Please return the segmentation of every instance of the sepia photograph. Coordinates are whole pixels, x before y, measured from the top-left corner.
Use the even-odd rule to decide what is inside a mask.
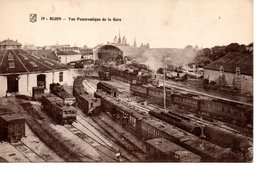
[[[254,71],[253,0],[101,0],[0,0],[0,155],[0,164],[13,163],[65,163],[69,162],[86,163],[233,163],[239,164],[254,163],[254,77]]]

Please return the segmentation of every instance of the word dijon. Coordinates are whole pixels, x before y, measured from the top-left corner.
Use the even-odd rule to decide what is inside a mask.
[[[112,18],[114,19],[110,18],[93,18],[95,17],[89,18],[85,18],[75,17],[77,18],[68,17],[69,21],[96,21],[94,22],[101,21],[121,21],[121,19],[119,18]]]

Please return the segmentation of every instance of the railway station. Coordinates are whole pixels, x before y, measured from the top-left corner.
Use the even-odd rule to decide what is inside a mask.
[[[94,49],[73,47],[33,50],[23,50],[21,43],[8,39],[0,43],[0,79],[2,83],[0,90],[0,139],[8,149],[8,154],[16,154],[14,158],[7,157],[0,153],[0,157],[10,161],[15,160],[36,162],[43,161],[105,162],[248,162],[252,161],[253,134],[252,73],[252,48],[248,45],[246,50],[231,52],[199,69],[193,68],[187,69],[187,65],[180,67],[174,67],[167,58],[168,67],[166,69],[164,54],[173,52],[184,55],[190,47],[182,49],[158,49],[150,48],[149,45],[137,47],[135,41],[133,46],[129,45],[124,35],[122,41],[119,33],[119,38],[115,37],[113,41]],[[151,58],[160,53],[161,59],[156,61],[164,67],[158,67],[158,71],[152,70],[146,57],[148,53]],[[40,145],[44,146],[45,156],[36,147]],[[32,140],[38,140],[36,145],[28,143]],[[73,52],[74,48],[82,53]],[[222,93],[229,88],[229,93]],[[204,74],[199,73],[203,70]]]

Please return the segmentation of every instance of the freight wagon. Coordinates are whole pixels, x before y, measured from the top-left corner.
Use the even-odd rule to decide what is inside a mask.
[[[0,139],[5,141],[14,142],[21,140],[22,137],[25,136],[25,118],[21,116],[22,115],[15,113],[11,113],[13,114],[9,114],[1,115],[0,118]]]
[[[201,161],[201,157],[167,140],[163,138],[154,138],[156,139],[151,139],[146,141],[145,143],[146,149],[146,160],[152,162],[199,162]]]
[[[101,80],[110,81],[111,80],[111,76],[110,72],[106,71],[99,71],[98,73]]]
[[[118,97],[119,93],[118,89],[107,83],[103,82],[99,82],[97,85],[97,90],[101,90],[100,89],[110,95],[114,97]]]
[[[237,133],[232,130],[228,129],[230,128],[220,127],[214,123],[215,124],[212,124],[208,123],[208,125],[202,124],[189,119],[189,118],[180,114],[173,113],[170,111],[165,111],[162,109],[157,109],[151,110],[150,109],[149,114],[174,126],[176,126],[201,138],[203,138],[213,143],[226,148],[230,148],[235,151],[244,152],[245,150],[246,149],[252,145],[252,139],[246,136]]]
[[[85,90],[83,86],[83,79],[85,79],[81,76],[79,76],[74,80],[73,87],[73,94],[75,97],[77,102],[77,106],[82,109],[85,114],[88,115],[94,115],[99,113],[99,108],[101,104],[101,102],[99,98],[96,98],[91,95],[88,94]]]
[[[235,124],[239,126],[245,127],[249,125],[253,126],[253,106],[248,105],[246,104],[238,103],[234,101],[228,101],[206,97],[186,92],[174,91],[170,89],[166,89],[166,99],[167,105],[171,105],[193,113],[197,114],[206,118],[208,117],[215,118],[222,121]],[[150,101],[154,102],[160,105],[163,105],[164,89],[161,87],[157,87],[132,84],[131,82],[130,87],[131,93],[146,98]]]
[[[171,126],[171,125],[154,118],[143,112],[125,103],[124,104],[118,100],[103,92],[95,92],[95,96],[101,99],[101,111],[106,112],[112,116],[116,120],[121,121],[122,125],[131,132],[139,137],[144,140],[147,140],[155,138],[164,138],[202,157],[202,161],[237,161],[237,155],[234,155],[233,152],[226,151],[226,149],[199,138],[198,137],[176,127]]]
[[[150,86],[148,89],[147,96],[147,98],[151,101],[156,103],[160,105],[163,105],[164,101],[164,91],[163,87],[154,87]],[[169,88],[166,87],[165,91],[166,97],[166,104],[168,105],[172,104],[172,100],[171,96],[173,93],[173,91]]]

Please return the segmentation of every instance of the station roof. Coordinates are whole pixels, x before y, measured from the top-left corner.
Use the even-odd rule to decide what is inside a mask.
[[[40,50],[24,50],[27,52],[31,54],[34,54],[43,56],[54,60],[58,61],[58,58],[55,54],[55,52],[49,49],[44,49]]]
[[[59,55],[76,55],[81,54],[72,50],[58,50],[57,53]]]
[[[132,58],[139,57],[142,55],[143,51],[142,49],[137,47],[131,46],[124,46],[116,45],[116,47],[117,47],[121,50],[123,51],[123,56],[134,57]]]
[[[93,49],[89,48],[88,49],[84,49],[80,50],[80,52],[82,55],[93,54]]]
[[[28,73],[47,72],[51,71],[51,72],[59,70],[64,70],[68,69],[68,66],[56,61],[42,56],[43,55],[32,54],[20,49],[16,49],[14,50],[0,50],[0,75],[17,74]]]
[[[8,39],[6,40],[5,40],[1,42],[0,41],[0,46],[20,46],[23,44],[16,42],[18,41],[15,41]]]
[[[106,44],[106,45],[101,46],[96,50],[99,51],[108,47],[114,47],[118,49],[123,52],[123,56],[133,57],[133,58],[137,57],[141,55],[143,51],[142,49],[137,47],[125,45],[110,44]]]
[[[239,67],[240,69],[240,73],[242,74],[249,75],[253,75],[253,53],[246,52],[244,53],[230,53],[210,63],[204,67],[206,69],[219,71],[220,70],[220,66],[223,66],[224,70],[224,72],[236,73],[236,67]]]

